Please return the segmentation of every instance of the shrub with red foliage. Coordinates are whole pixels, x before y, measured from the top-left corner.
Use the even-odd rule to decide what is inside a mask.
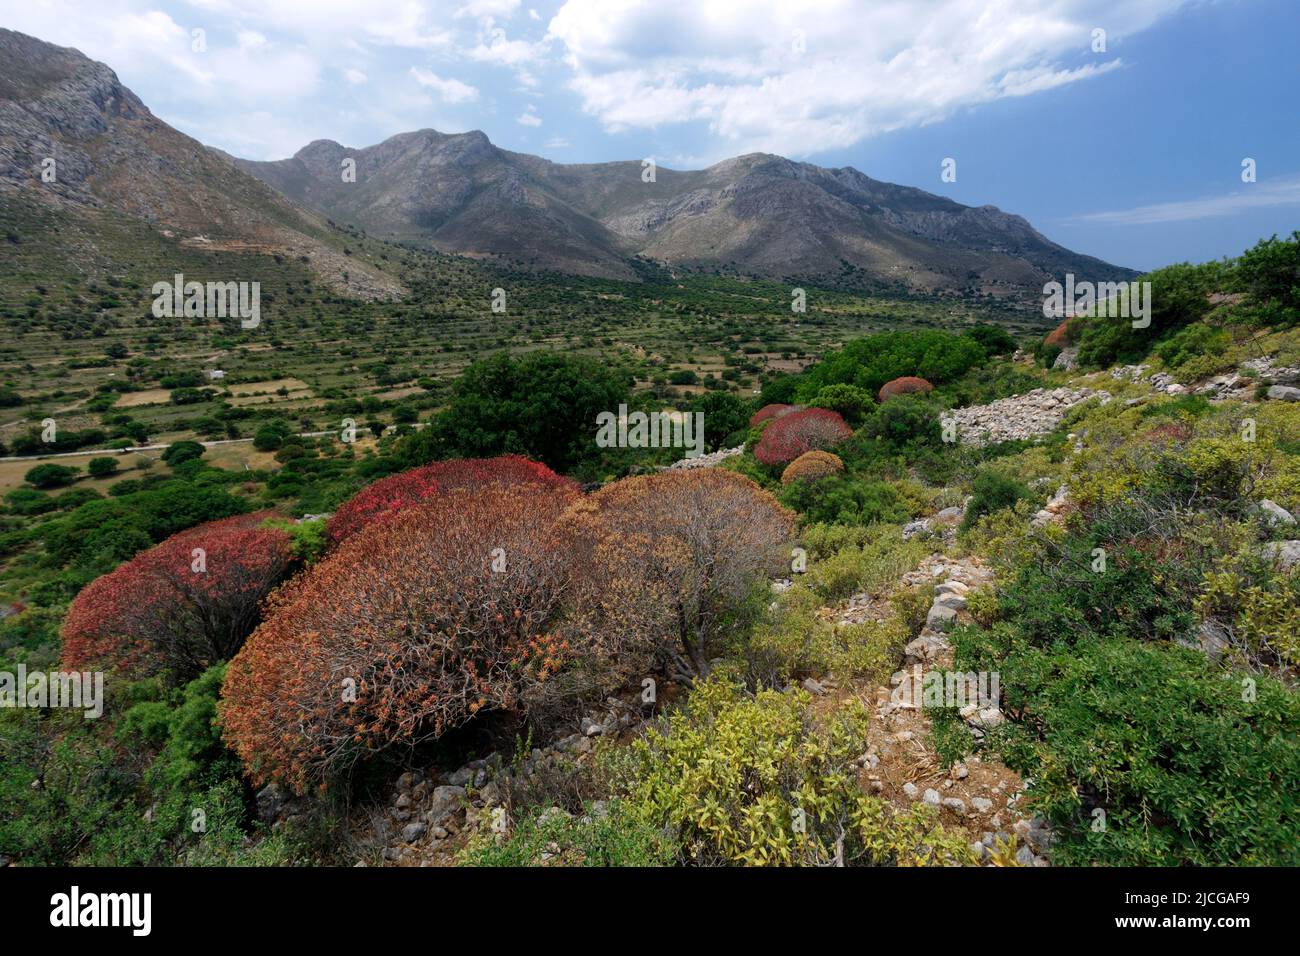
[[[259,620],[259,605],[290,571],[295,562],[288,534],[279,528],[262,526],[275,512],[265,511],[205,523],[170,537],[88,584],[73,601],[62,627],[64,668],[77,671],[92,666],[120,667],[146,673],[168,668],[180,679],[194,676],[210,666],[234,655]]]
[[[222,691],[222,719],[226,741],[241,756],[256,781],[278,780],[299,791],[341,772],[359,757],[397,743],[413,743],[460,725],[483,708],[510,708],[551,679],[572,650],[558,633],[558,616],[570,581],[569,549],[556,527],[559,516],[580,495],[566,484],[527,483],[445,491],[366,527],[273,598],[267,616],[230,665]]]
[[[799,410],[799,406],[784,404],[769,404],[756,411],[749,421],[749,427],[753,428],[765,421],[783,416]]]
[[[913,376],[904,376],[891,380],[881,387],[878,394],[878,400],[882,403],[888,399],[897,395],[912,393],[928,393],[933,391],[934,386],[928,381],[922,378]]]
[[[1043,343],[1044,347],[1053,347],[1064,348],[1069,344],[1072,338],[1071,319],[1067,319],[1063,321],[1044,338]]]
[[[517,455],[507,455],[488,459],[463,459],[436,462],[382,479],[367,486],[338,508],[327,524],[327,534],[331,547],[336,546],[368,524],[383,516],[396,513],[438,493],[461,488],[471,488],[493,483],[509,484],[534,483],[549,487],[578,488],[576,483],[557,474],[546,466]]]
[[[711,468],[633,477],[604,487],[574,504],[564,522],[571,527],[576,565],[573,608],[568,622],[576,633],[600,636],[601,659],[627,679],[659,667],[678,677],[690,677],[705,670],[722,645],[730,613],[767,578],[787,571],[795,516],[752,481],[731,471]]]
[[[755,457],[764,464],[775,465],[788,463],[808,451],[828,449],[851,435],[852,430],[838,413],[818,408],[808,408],[785,415],[775,420],[764,431],[754,451]]]

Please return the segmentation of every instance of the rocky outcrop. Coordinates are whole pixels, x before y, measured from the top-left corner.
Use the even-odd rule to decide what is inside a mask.
[[[1061,485],[1043,509],[1039,510],[1031,520],[1031,524],[1036,527],[1042,527],[1060,519],[1065,512],[1069,501],[1069,488],[1065,485]]]
[[[1104,404],[1111,400],[1110,392],[1102,390],[1063,387],[1052,389],[1043,388],[986,404],[951,410],[943,414],[944,420],[956,423],[958,438],[962,444],[983,445],[1032,438],[1050,433],[1060,425],[1066,413],[1089,399],[1097,398]]]
[[[651,714],[643,711],[638,697],[630,700],[609,697],[603,710],[580,718],[572,732],[510,761],[497,752],[478,758],[445,775],[431,770],[413,770],[403,773],[395,783],[393,796],[385,811],[372,822],[371,843],[378,842],[378,855],[386,864],[407,866],[449,863],[462,842],[457,837],[491,822],[494,809],[507,807],[517,789],[529,789],[558,774],[570,773],[589,760],[599,737],[614,737],[639,730]]]
[[[1073,371],[1079,368],[1079,347],[1071,346],[1062,349],[1054,361],[1052,366],[1053,370]]]
[[[1289,540],[1285,541],[1269,542],[1260,546],[1259,551],[1266,558],[1276,561],[1282,570],[1287,571],[1300,565],[1300,540]]]
[[[729,458],[744,454],[744,445],[732,448],[722,449],[693,458],[683,458],[666,467],[672,470],[683,470],[710,467],[714,467]]]

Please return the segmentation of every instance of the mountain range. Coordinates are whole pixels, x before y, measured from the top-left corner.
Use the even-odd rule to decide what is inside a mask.
[[[346,226],[369,236],[431,250],[583,275],[636,281],[639,258],[675,270],[702,270],[777,279],[821,280],[1006,297],[1040,294],[1043,283],[1068,273],[1096,280],[1130,279],[1135,273],[1054,244],[1022,218],[990,206],[971,207],[919,189],[877,181],[852,168],[829,169],[768,154],[746,154],[691,172],[658,167],[649,176],[642,161],[564,165],[496,147],[482,131],[448,134],[426,129],[394,136],[362,149],[317,139],[287,159],[269,162],[240,159],[201,144],[158,119],[108,68],[81,53],[0,29],[0,195],[37,197],[41,202],[93,212],[107,210],[143,220],[176,241],[304,257],[333,284],[367,297],[400,291],[394,278],[370,264],[345,258]],[[41,182],[41,163],[48,156],[57,160],[57,182]]]

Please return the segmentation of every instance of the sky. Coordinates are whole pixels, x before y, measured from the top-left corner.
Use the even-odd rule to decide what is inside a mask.
[[[161,119],[203,142],[251,159],[283,159],[316,138],[361,148],[410,129],[482,130],[499,146],[569,163],[652,158],[663,167],[698,168],[744,152],[772,152],[824,166],[853,166],[871,177],[1022,215],[1049,238],[1069,248],[1138,269],[1238,254],[1262,237],[1300,229],[1300,3],[1295,0],[503,0],[79,0],[0,0],[0,25],[80,50],[107,64]],[[1247,160],[1253,160],[1254,182],[1242,181]]]

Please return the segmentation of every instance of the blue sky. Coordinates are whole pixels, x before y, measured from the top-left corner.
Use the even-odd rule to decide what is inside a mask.
[[[453,0],[440,4],[406,0],[0,0],[0,24],[78,49],[109,64],[158,116],[202,141],[248,158],[281,159],[317,137],[362,147],[409,129],[483,130],[499,145],[569,163],[652,157],[664,165],[690,169],[748,151],[774,152],[828,166],[851,165],[878,179],[917,186],[974,205],[989,203],[1024,216],[1046,235],[1068,247],[1136,268],[1236,254],[1260,237],[1300,229],[1300,4],[1292,0],[811,0]],[[1242,159],[1256,160],[1257,181],[1242,183]],[[941,181],[941,162],[956,159],[956,182]],[[1105,50],[1093,50],[1096,29],[1105,30]]]

